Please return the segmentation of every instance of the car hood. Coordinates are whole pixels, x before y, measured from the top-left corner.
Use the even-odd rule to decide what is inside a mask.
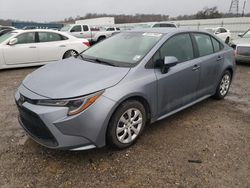
[[[250,38],[238,38],[240,39],[233,40],[233,42],[232,43],[236,45],[250,45]]]
[[[39,95],[49,98],[56,99],[61,99],[72,98],[82,96],[114,86],[124,78],[130,69],[130,68],[115,67],[89,62],[74,58],[69,58],[69,59],[58,61],[58,62],[46,65],[38,69],[26,77],[23,82],[24,87]]]

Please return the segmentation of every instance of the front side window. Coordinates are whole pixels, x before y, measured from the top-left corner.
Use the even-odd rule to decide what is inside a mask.
[[[18,41],[17,44],[22,44],[35,43],[35,32],[28,32],[30,33],[25,33],[21,34],[16,37]]]
[[[0,43],[4,42],[5,41],[14,35],[15,35],[15,32],[9,32],[5,34],[4,33],[1,37],[0,35]]]
[[[66,38],[61,35],[56,33],[44,32],[39,32],[38,34],[39,38],[39,42],[50,42],[57,41],[66,40]]]
[[[79,25],[77,25],[73,27],[70,31],[71,32],[81,32],[82,30],[81,26]]]
[[[212,37],[211,37],[214,49],[214,52],[219,52],[221,50],[221,46],[220,42],[219,42],[215,39]]]
[[[107,28],[107,31],[115,31],[115,28]]]
[[[160,57],[163,62],[165,56],[173,56],[177,58],[179,62],[182,62],[190,60],[194,58],[194,53],[191,39],[189,34],[179,34],[169,39],[160,49]]]
[[[211,39],[209,35],[205,34],[195,33],[194,36],[195,39],[198,47],[199,53],[200,56],[204,56],[209,55],[213,53],[213,47]]]
[[[89,27],[87,25],[83,25],[83,31],[89,31]]]

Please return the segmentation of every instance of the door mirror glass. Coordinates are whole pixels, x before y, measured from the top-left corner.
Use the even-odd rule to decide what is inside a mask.
[[[14,45],[18,43],[18,39],[17,38],[13,38],[11,39],[10,40],[8,44],[11,46]]]
[[[174,66],[178,63],[178,59],[176,57],[172,56],[167,56],[164,58],[164,61],[163,65],[161,69],[161,71],[163,74],[167,73],[170,68]]]

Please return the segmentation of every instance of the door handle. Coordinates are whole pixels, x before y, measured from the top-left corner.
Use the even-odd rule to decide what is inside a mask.
[[[192,71],[196,71],[200,69],[200,66],[198,65],[194,65],[192,69]]]
[[[224,58],[222,56],[218,56],[217,58],[217,62],[222,60]]]
[[[66,47],[66,45],[61,45],[58,47]]]
[[[28,48],[36,48],[36,46],[31,46]]]

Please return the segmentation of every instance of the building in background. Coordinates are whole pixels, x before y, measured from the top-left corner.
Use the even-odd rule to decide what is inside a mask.
[[[75,21],[75,24],[84,24],[94,26],[101,26],[114,25],[115,23],[115,18],[113,17],[100,17],[102,18],[97,18],[89,19],[79,20]]]
[[[51,29],[60,30],[63,26],[63,24],[57,23],[45,23],[29,22],[12,22],[12,26],[18,29]]]

